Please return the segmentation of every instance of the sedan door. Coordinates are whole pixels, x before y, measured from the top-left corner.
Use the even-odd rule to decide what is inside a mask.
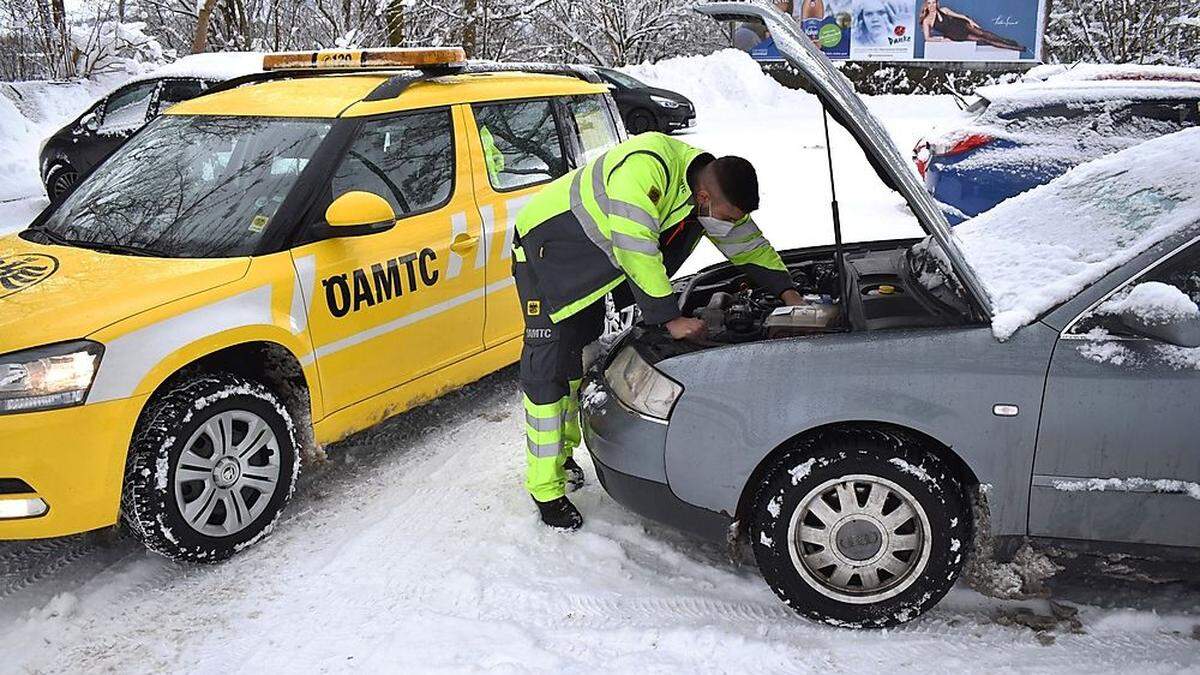
[[[1030,504],[1030,535],[1174,546],[1200,546],[1200,384],[1200,349],[1175,346],[1125,327],[1115,312],[1130,305],[1129,294],[1147,281],[1165,284],[1200,302],[1200,243],[1193,243],[1126,283],[1066,328],[1055,349],[1049,369],[1037,447]],[[1158,294],[1171,290],[1160,286],[1151,290]]]

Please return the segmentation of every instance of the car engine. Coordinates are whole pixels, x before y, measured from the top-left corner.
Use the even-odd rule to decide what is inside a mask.
[[[785,260],[798,289],[809,304],[799,307],[786,307],[778,297],[755,287],[732,266],[720,267],[698,274],[680,289],[684,315],[705,320],[710,342],[725,344],[852,330],[873,330],[954,324],[961,321],[962,317],[930,296],[915,278],[907,247],[893,247],[879,250],[852,248],[846,252],[844,283],[835,270],[834,255]]]

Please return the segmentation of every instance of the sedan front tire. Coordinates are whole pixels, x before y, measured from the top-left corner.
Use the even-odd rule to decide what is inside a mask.
[[[752,544],[758,566],[771,588],[795,611],[814,620],[837,626],[883,628],[912,620],[937,603],[953,585],[964,564],[971,533],[970,511],[961,480],[920,439],[883,429],[826,430],[802,441],[767,472],[755,499],[751,521]]]

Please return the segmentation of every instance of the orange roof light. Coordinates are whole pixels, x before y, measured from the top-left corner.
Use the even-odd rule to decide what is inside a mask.
[[[465,53],[461,47],[442,47],[438,48],[384,48],[355,50],[351,49],[335,49],[300,52],[280,52],[266,54],[263,59],[263,70],[302,69],[317,69],[324,70],[377,68],[381,69],[414,68],[455,65],[466,61]]]

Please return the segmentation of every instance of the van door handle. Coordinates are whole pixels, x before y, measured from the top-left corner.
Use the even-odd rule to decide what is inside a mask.
[[[464,252],[474,249],[478,244],[480,239],[479,236],[463,233],[459,233],[454,239],[450,247],[452,251],[461,255]]]

